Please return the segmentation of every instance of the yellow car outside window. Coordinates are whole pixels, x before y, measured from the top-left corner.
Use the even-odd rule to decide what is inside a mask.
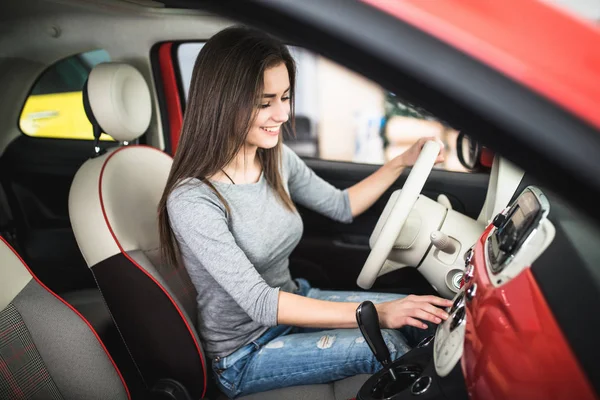
[[[26,101],[20,116],[19,126],[23,133],[31,137],[61,139],[93,140],[92,126],[87,117],[83,106],[82,95],[83,87],[92,68],[99,63],[111,60],[106,50],[94,50],[88,52],[75,55],[57,62],[44,71],[34,86]],[[114,140],[109,136],[102,133],[101,140],[110,141]]]
[[[29,96],[23,109],[20,120],[20,127],[23,133],[33,137],[63,139],[78,139],[93,140],[92,126],[85,113],[82,101],[82,91],[51,94],[35,95]],[[101,140],[114,140],[109,136],[102,133]]]

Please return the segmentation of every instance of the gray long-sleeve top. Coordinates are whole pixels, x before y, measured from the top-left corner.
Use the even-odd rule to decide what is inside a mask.
[[[290,275],[288,257],[299,242],[303,231],[302,219],[298,213],[289,211],[278,198],[262,174],[257,183],[236,185],[220,182],[212,182],[229,205],[231,212],[227,213],[223,204],[209,187],[197,179],[188,179],[178,186],[168,198],[167,205],[170,223],[179,244],[184,265],[197,291],[199,333],[209,357],[225,356],[262,335],[269,327],[277,324],[278,291],[294,292],[297,288]],[[342,222],[352,222],[352,217],[347,190],[341,191],[320,178],[287,146],[283,146],[282,173],[284,186],[294,202]]]

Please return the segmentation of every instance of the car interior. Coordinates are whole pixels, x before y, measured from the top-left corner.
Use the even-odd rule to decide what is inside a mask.
[[[374,375],[360,375],[327,384],[295,386],[241,397],[245,399],[524,399],[599,398],[600,380],[594,334],[600,327],[599,314],[582,312],[600,303],[600,233],[595,205],[597,160],[600,138],[595,127],[497,73],[470,67],[467,73],[483,77],[471,92],[497,83],[497,95],[490,103],[452,96],[373,55],[372,69],[356,60],[370,55],[343,38],[344,29],[351,30],[353,18],[381,18],[387,24],[399,24],[366,4],[349,5],[337,14],[349,20],[325,19],[314,6],[251,2],[237,6],[180,0],[24,0],[0,4],[0,150],[0,372],[0,399],[56,398],[165,399],[221,399],[197,329],[197,293],[186,272],[161,262],[156,210],[169,173],[186,102],[176,49],[184,43],[202,43],[220,30],[237,23],[248,23],[281,35],[293,46],[304,46],[388,87],[467,133],[461,137],[476,161],[468,173],[433,167],[440,144],[427,142],[416,164],[407,170],[372,207],[348,225],[336,222],[301,206],[304,234],[290,261],[291,273],[322,289],[431,294],[453,299],[450,316],[436,332],[400,359],[388,360],[375,313],[364,304],[357,311],[357,323],[384,367]],[[380,165],[319,158],[323,141],[314,137],[310,118],[298,116],[297,136],[283,139],[317,175],[338,188],[347,188],[373,173]],[[570,133],[574,156],[557,140],[538,150],[528,134],[557,132],[557,126]],[[75,138],[64,138],[55,117],[84,128]],[[74,89],[52,89],[46,71],[71,82]],[[51,68],[73,56],[79,61],[63,77]],[[525,112],[520,101],[531,100],[527,116],[507,113],[506,106]],[[456,52],[431,41],[439,57]],[[82,106],[83,114],[69,117],[72,101]],[[94,61],[81,55],[100,49],[106,51]],[[544,152],[564,150],[559,163]],[[52,134],[31,135],[28,129],[44,129]],[[333,4],[327,1],[318,5],[324,15]],[[471,64],[461,55],[447,61]],[[286,37],[285,25],[299,27]],[[581,197],[569,190],[573,184],[582,191]],[[278,22],[269,28],[268,17],[277,17]],[[323,24],[337,27],[338,31],[326,31]],[[36,93],[42,80],[47,89]],[[552,18],[565,18],[553,10]]]

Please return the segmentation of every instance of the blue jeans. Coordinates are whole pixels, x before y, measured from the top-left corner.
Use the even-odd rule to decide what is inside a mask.
[[[220,389],[230,398],[290,386],[325,383],[360,374],[372,374],[381,369],[381,365],[372,354],[359,329],[339,329],[329,330],[300,328],[291,326],[279,325],[269,329],[262,336],[225,357],[213,359],[213,371]],[[405,295],[380,293],[360,292],[328,291],[311,288],[306,280],[298,279],[298,294],[317,299],[346,302],[360,302],[367,300],[378,303],[401,298]],[[382,333],[392,359],[400,358],[423,338],[433,333],[433,328],[426,330],[410,327],[404,327],[398,330],[383,329]]]

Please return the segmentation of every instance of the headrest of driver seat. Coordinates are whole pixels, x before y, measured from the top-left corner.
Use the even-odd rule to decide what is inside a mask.
[[[152,107],[150,93],[147,83],[140,72],[129,64],[116,62],[97,64],[91,71],[86,85],[83,92],[83,100],[86,113],[92,124],[99,126],[103,132],[118,141],[132,141],[143,135],[148,128],[152,113]]]

